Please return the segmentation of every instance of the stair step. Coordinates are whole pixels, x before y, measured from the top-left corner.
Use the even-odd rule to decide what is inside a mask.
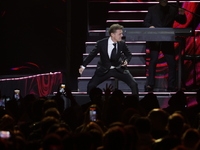
[[[134,54],[133,52],[132,57],[132,58],[129,63],[129,64],[134,65],[144,65],[146,62],[145,57],[146,59],[146,53],[136,53]],[[90,65],[96,65],[100,58],[100,55],[97,55],[90,63]],[[87,54],[83,54],[83,59],[84,59],[88,56],[88,52]]]
[[[78,91],[80,92],[84,92],[87,91],[87,85],[89,81],[92,77],[79,77],[78,80],[78,89],[79,87]],[[134,77],[134,78],[138,84],[138,87],[139,91],[144,91],[144,86],[146,82],[146,77]],[[111,78],[105,81],[99,85],[97,86],[102,89],[106,87],[106,84],[109,84],[107,85],[112,84],[114,87],[115,85],[115,78],[111,77]],[[131,90],[124,82],[120,81],[118,81],[118,89],[122,90],[124,92],[131,92]]]
[[[127,65],[128,68],[139,67],[146,67],[146,65]],[[97,65],[87,65],[87,68],[97,68]]]
[[[162,91],[166,92],[167,87],[163,85],[167,85],[167,79],[165,78],[157,78],[156,81],[154,91],[158,92]],[[86,92],[87,90],[87,85],[89,81],[92,77],[78,77],[78,84],[79,90],[77,91],[82,92]],[[146,76],[142,76],[144,77],[133,77],[136,81],[138,84],[138,89],[140,92],[144,92],[145,91],[144,87],[146,83]],[[105,81],[98,86],[98,87],[102,89],[106,87],[106,84],[113,84],[111,85],[115,86],[115,78],[111,77],[111,78]],[[131,92],[130,88],[123,82],[119,80],[118,83],[118,89],[122,90],[124,92]]]
[[[114,10],[118,11],[119,10],[148,10],[149,7],[154,5],[159,2],[110,2],[109,9],[110,10],[114,11]]]
[[[167,78],[157,78],[155,84],[155,86],[154,91],[159,92],[166,92],[167,88]],[[89,81],[92,77],[78,77],[78,84],[79,90],[77,91],[82,92],[86,92],[87,90],[87,85]],[[146,84],[146,76],[141,76],[139,77],[132,77],[135,79],[138,84],[138,89],[140,92],[144,92],[145,91],[144,87]],[[112,78],[111,76],[111,78],[105,81],[98,86],[98,87],[102,89],[106,87],[106,84],[113,84],[111,85],[115,86],[115,78]],[[118,89],[122,90],[124,92],[129,92],[131,91],[129,87],[123,82],[119,80],[118,83]]]
[[[106,24],[108,28],[109,27],[113,24],[118,23],[121,25],[123,25],[123,26],[128,28],[129,27],[135,28],[133,27],[138,28],[136,27],[140,28],[138,27],[144,27],[143,20],[107,20]]]
[[[126,41],[126,43],[128,47],[132,54],[133,53],[146,53],[146,43],[145,41],[141,41],[137,42],[137,41],[132,42],[130,41]],[[86,53],[89,53],[94,47],[96,43],[97,42],[86,42]]]
[[[157,95],[156,96],[166,97],[170,97],[173,95],[171,94],[176,94],[176,92],[170,92],[166,91],[158,92],[157,93],[156,91],[152,93]],[[196,97],[197,92],[193,91],[187,91],[189,92],[184,92],[185,95],[193,97]],[[72,92],[73,95],[87,95],[87,92]],[[144,96],[150,92],[139,92],[139,93],[140,96]],[[132,94],[131,93],[131,92],[122,92],[126,95]],[[52,95],[53,96],[56,94]],[[54,93],[56,93],[55,91]],[[103,93],[104,95],[104,92]]]
[[[88,32],[88,36],[87,40],[90,42],[95,42],[105,37],[105,30],[91,30]]]
[[[148,8],[154,5],[160,3],[158,2],[110,2],[109,9],[110,10],[114,11],[115,9],[116,11],[123,10],[148,10]],[[170,4],[176,5],[177,2],[175,1],[168,1],[169,5]],[[183,0],[178,2],[180,3],[181,4],[185,2],[191,1],[193,0]]]
[[[142,17],[144,19],[146,15],[147,11],[109,11],[108,18],[108,20],[133,20],[131,19],[137,20],[141,20]]]
[[[132,75],[132,76],[136,77],[134,76],[146,76],[146,67],[147,66],[144,65],[140,66],[128,67],[129,70]],[[94,73],[96,69],[96,67],[94,67],[94,65],[92,65],[93,67],[92,68],[89,64],[89,68],[88,66],[84,71],[81,76],[84,77],[93,76]]]

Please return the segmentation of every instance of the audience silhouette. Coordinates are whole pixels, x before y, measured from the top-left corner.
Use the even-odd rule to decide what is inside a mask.
[[[168,121],[169,114],[165,111],[163,109],[157,108],[152,109],[148,114],[147,117],[150,119],[151,123],[151,134],[154,139],[158,139],[163,137],[167,135],[168,132],[166,128]]]
[[[6,103],[5,107],[1,107],[0,112],[1,116],[0,121],[0,146],[2,150],[63,150],[67,149],[72,150],[158,150],[176,150],[180,149],[195,150],[199,149],[200,145],[200,114],[199,110],[200,92],[198,92],[195,106],[188,107],[186,96],[183,91],[177,91],[168,101],[169,106],[161,109],[157,97],[154,93],[149,93],[139,100],[137,95],[126,95],[119,89],[112,89],[112,85],[106,85],[105,89],[96,88],[92,89],[89,96],[88,103],[81,105],[78,104],[75,98],[70,90],[66,88],[64,94],[58,91],[56,95],[52,97],[38,97],[32,94],[29,94],[19,100],[13,99]],[[90,115],[91,108],[95,110],[96,120],[91,120]]]

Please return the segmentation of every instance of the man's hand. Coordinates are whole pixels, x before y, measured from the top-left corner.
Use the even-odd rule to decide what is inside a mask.
[[[106,88],[103,88],[104,94],[105,94],[105,98],[108,98],[113,90],[113,85],[111,84],[108,85],[106,82]]]
[[[127,60],[125,60],[121,66],[127,66],[128,64]]]
[[[184,15],[185,14],[185,10],[183,8],[179,8],[179,14]]]
[[[79,73],[82,74],[85,68],[80,67],[79,69]]]

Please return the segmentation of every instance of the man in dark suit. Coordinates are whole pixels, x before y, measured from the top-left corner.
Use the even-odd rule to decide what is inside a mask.
[[[118,24],[114,24],[110,26],[109,31],[109,37],[98,41],[97,42],[94,48],[84,60],[82,65],[79,70],[79,72],[81,75],[85,68],[93,59],[99,52],[100,56],[100,59],[98,63],[97,68],[92,78],[89,82],[87,87],[87,91],[88,95],[91,89],[96,87],[101,83],[107,79],[111,77],[114,77],[124,82],[131,88],[132,94],[138,94],[138,89],[136,81],[134,79],[127,68],[127,65],[130,60],[132,56],[130,51],[125,43],[122,39],[123,33],[123,26],[122,26]]]
[[[175,58],[174,43],[172,42],[149,42],[150,56],[150,62],[148,70],[149,70],[149,76],[147,77],[147,81],[146,90],[149,91],[153,91],[153,90],[155,83],[155,78],[156,66],[159,52],[162,51],[164,55],[169,68],[168,77],[168,85],[167,90],[170,91],[175,91],[176,89],[176,82],[175,84],[176,78],[176,63]],[[148,9],[148,12],[144,20],[144,24],[146,27],[153,28],[160,28],[165,27],[172,28],[173,26],[174,21],[176,21],[181,24],[185,24],[186,22],[186,16],[184,11],[185,10],[175,5],[169,5],[167,0],[159,0],[159,4],[152,6]]]

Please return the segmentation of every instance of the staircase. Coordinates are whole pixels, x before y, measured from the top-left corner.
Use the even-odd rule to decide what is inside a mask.
[[[107,8],[107,18],[105,18],[106,25],[104,27],[101,23],[98,27],[98,25],[90,25],[90,29],[88,35],[88,40],[86,43],[86,51],[83,55],[83,59],[85,58],[92,49],[96,43],[96,41],[105,37],[106,35],[106,28],[110,26],[111,24],[118,23],[124,26],[125,27],[142,27],[144,17],[145,17],[147,10],[149,6],[154,4],[155,3],[135,2],[128,3],[110,2],[111,3],[103,2],[96,2],[96,6],[100,6],[106,8]],[[129,48],[132,54],[132,58],[130,62],[129,63],[128,68],[138,84],[139,92],[140,92],[144,91],[144,87],[146,80],[146,42],[128,41],[126,41],[127,45]],[[78,84],[79,92],[86,92],[87,90],[87,85],[89,81],[93,75],[96,68],[97,61],[99,60],[99,56],[97,56],[87,67],[84,71],[82,75],[78,79]],[[104,82],[98,86],[102,89],[106,87],[106,84],[111,84],[114,86],[118,85],[118,88],[124,92],[129,93],[132,91],[130,89],[124,82],[120,81],[116,82],[115,78],[110,78],[110,79]],[[95,5],[94,2],[90,5]],[[95,16],[96,19],[99,16]],[[92,23],[95,21],[91,21]]]
[[[91,2],[89,8],[93,10],[89,15],[89,29],[88,36],[86,44],[85,42],[86,50],[83,56],[83,60],[93,48],[96,43],[96,41],[101,39],[106,36],[106,30],[110,25],[114,23],[118,23],[126,27],[143,27],[143,20],[146,14],[149,7],[153,5],[158,2],[111,2],[100,1],[96,2]],[[128,67],[131,73],[137,82],[139,90],[139,96],[141,100],[148,92],[144,92],[144,86],[146,82],[146,71],[148,68],[148,50],[146,50],[146,41],[126,41],[127,44],[132,54],[132,58],[130,63],[129,63]],[[84,71],[80,78],[78,76],[78,92],[73,92],[73,93],[80,105],[90,101],[86,92],[87,90],[87,85],[94,73],[99,56],[97,56],[87,67]],[[156,94],[161,108],[166,108],[168,105],[168,101],[175,92],[166,92],[164,87],[166,86],[167,80],[166,78],[156,78],[156,88],[154,94]],[[102,89],[106,87],[106,84],[111,84],[116,86],[117,83],[119,89],[122,90],[125,95],[131,94],[131,91],[128,86],[124,83],[120,81],[116,82],[115,78],[111,78],[97,86]],[[187,94],[188,107],[194,105],[196,102],[196,91],[188,91],[183,93]],[[177,1],[167,1],[170,3],[174,3]],[[184,0],[179,2],[184,3]],[[166,73],[162,72],[162,75]]]
[[[146,80],[145,73],[145,66],[146,68],[145,61],[145,55],[146,57],[145,48],[145,43],[143,42],[131,42],[126,44],[128,45],[128,46],[131,51],[132,54],[132,58],[128,66],[129,69],[131,73],[136,80],[139,86],[139,91],[143,91],[144,89],[144,85]],[[86,86],[88,82],[91,78],[96,68],[97,61],[99,60],[99,56],[93,59],[93,60],[87,67],[79,79],[78,88],[79,86],[79,92],[83,92],[86,91],[87,86]],[[94,47],[95,43],[96,42],[86,42],[86,52],[87,53],[83,54],[83,58],[85,58],[93,47]],[[118,87],[118,88],[125,92],[129,92],[131,91],[128,86],[124,83],[120,81],[119,80]],[[107,83],[109,84],[116,85],[115,80],[114,78],[110,78],[110,79],[106,81],[99,85],[100,88],[105,88]]]
[[[83,56],[83,60],[93,48],[97,40],[104,38],[106,35],[106,28],[115,23],[119,23],[125,27],[143,27],[143,21],[149,7],[156,4],[158,2],[105,2],[99,1],[97,2],[93,2],[90,4],[92,7],[92,11],[97,10],[95,11],[99,13],[91,12],[88,13],[92,13],[89,17],[91,24],[89,24],[88,40],[86,43],[86,50]],[[144,93],[144,86],[146,82],[146,70],[148,66],[146,64],[146,59],[148,58],[146,50],[146,41],[126,41],[128,47],[132,54],[132,58],[128,66],[128,68],[138,84],[139,92],[140,94]],[[93,75],[96,68],[97,61],[100,59],[98,55],[87,67],[84,71],[80,78],[78,76],[78,92],[86,93],[87,89],[87,85],[89,81]],[[161,79],[156,79],[156,91],[165,91],[166,83],[166,77]],[[130,88],[124,83],[119,80],[117,84],[119,89],[128,94],[131,93]],[[117,81],[113,78],[111,78],[97,86],[102,89],[106,87],[106,84],[111,84],[115,86]],[[98,22],[98,18],[104,19],[105,22],[102,23]],[[106,15],[106,10],[108,15],[104,16],[102,14]],[[176,3],[174,1],[169,3]],[[105,8],[106,9],[102,9],[102,7]],[[93,19],[96,21],[91,21]]]

